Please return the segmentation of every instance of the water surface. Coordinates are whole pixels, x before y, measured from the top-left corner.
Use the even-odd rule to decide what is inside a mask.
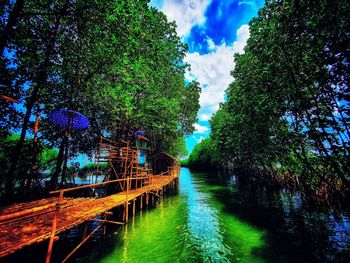
[[[310,211],[304,208],[299,195],[285,192],[273,193],[255,193],[237,189],[234,177],[223,178],[212,174],[194,172],[182,167],[181,172],[179,194],[165,197],[154,209],[147,210],[136,215],[126,227],[110,229],[108,236],[104,239],[95,238],[73,261],[78,262],[228,262],[350,262],[350,229],[349,218],[346,213],[336,213],[332,211]]]

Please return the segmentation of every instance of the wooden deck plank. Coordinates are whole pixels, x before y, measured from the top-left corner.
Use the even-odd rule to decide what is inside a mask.
[[[50,235],[55,211],[54,206],[45,210],[22,217],[0,222],[0,258],[10,254],[25,247],[48,239]],[[98,199],[90,198],[69,198],[65,199],[60,211],[56,234],[61,233],[114,208],[125,204],[126,200],[126,192],[119,193]],[[128,192],[128,201],[133,200],[149,191],[156,191],[161,189],[166,185],[170,184],[176,177],[166,176],[162,177],[155,177],[151,184]],[[31,209],[40,206],[44,206],[51,203],[56,202],[56,199],[50,198],[32,202],[17,204],[0,209],[0,215],[5,216],[20,210]]]

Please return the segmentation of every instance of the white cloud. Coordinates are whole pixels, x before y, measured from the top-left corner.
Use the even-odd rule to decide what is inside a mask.
[[[216,46],[213,40],[209,38],[207,38],[208,49],[209,48],[211,50],[215,49]]]
[[[200,114],[199,115],[199,120],[203,121],[207,121],[210,120],[211,116],[210,114],[202,113]]]
[[[237,41],[234,42],[232,46],[232,49],[236,52],[241,54],[244,53],[244,48],[249,37],[250,36],[249,27],[248,25],[244,24],[238,29],[236,33],[237,37]]]
[[[200,125],[197,123],[193,124],[193,125],[195,129],[195,133],[205,134],[206,133],[209,131],[209,128],[205,126]]]
[[[200,99],[201,110],[201,114],[210,115],[219,108],[219,103],[224,101],[224,93],[228,86],[233,80],[232,75],[231,77],[230,72],[234,67],[235,65],[233,57],[234,53],[243,53],[246,42],[249,37],[249,25],[242,25],[237,31],[237,40],[230,45],[228,45],[224,42],[219,45],[215,45],[210,53],[206,54],[200,54],[197,52],[187,54],[185,61],[191,65],[191,72],[187,72],[186,77],[190,80],[195,79],[202,85],[202,91]],[[212,40],[207,40],[209,44]]]
[[[190,33],[191,29],[194,25],[200,25],[204,23],[206,19],[204,15],[206,9],[210,1],[208,0],[167,0],[163,2],[163,4],[160,11],[164,12],[167,16],[169,21],[176,21],[177,27],[177,33],[182,37],[186,36]]]
[[[249,5],[253,7],[257,6],[256,5],[254,1],[250,1],[244,0],[239,2],[238,1],[238,5]]]

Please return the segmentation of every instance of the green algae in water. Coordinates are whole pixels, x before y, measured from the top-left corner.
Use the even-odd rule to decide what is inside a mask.
[[[127,226],[122,229],[115,241],[115,248],[110,253],[102,255],[91,261],[98,262],[193,262],[264,262],[263,259],[253,253],[257,249],[264,249],[264,232],[233,216],[223,212],[223,205],[214,198],[212,192],[220,190],[223,186],[213,185],[207,185],[204,181],[193,178],[188,169],[182,169],[180,184],[180,195],[167,197],[154,209],[144,211],[131,220]]]

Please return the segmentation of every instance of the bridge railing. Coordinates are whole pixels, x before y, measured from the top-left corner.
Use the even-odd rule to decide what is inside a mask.
[[[129,200],[128,199],[130,188],[131,183],[134,179],[135,181],[142,180],[147,180],[148,182],[148,188],[152,180],[151,176],[146,177],[127,178],[121,179],[117,179],[98,183],[79,186],[71,188],[62,189],[49,192],[51,193],[49,194],[58,194],[58,196],[56,204],[56,208],[53,220],[48,249],[46,260],[46,263],[50,263],[52,253],[53,245],[54,244],[57,227],[60,209],[63,201],[64,195],[65,193],[79,190],[98,186],[111,184],[113,183],[122,182],[126,182],[126,192],[125,190],[126,199],[125,203],[126,215],[127,217],[128,212],[128,204]]]
[[[129,191],[133,189],[131,189],[132,181],[141,181],[140,187],[136,184],[134,189],[138,189],[144,187],[142,182],[147,182],[148,192],[150,192],[150,186],[155,178],[162,180],[160,181],[166,180],[166,176],[176,176],[180,173],[178,167],[174,166],[175,167],[169,167],[167,171],[158,175],[151,175],[143,177],[135,177],[119,179],[111,180],[104,182],[73,187],[74,188],[69,188],[52,191],[51,190],[50,194],[58,194],[54,216],[52,226],[52,230],[50,236],[49,245],[46,259],[46,263],[50,263],[53,246],[55,239],[56,232],[58,223],[59,214],[64,197],[64,194],[70,192],[88,188],[111,184],[121,182],[126,182],[126,186],[125,195],[126,196],[125,203],[125,221],[128,222],[128,213]]]

